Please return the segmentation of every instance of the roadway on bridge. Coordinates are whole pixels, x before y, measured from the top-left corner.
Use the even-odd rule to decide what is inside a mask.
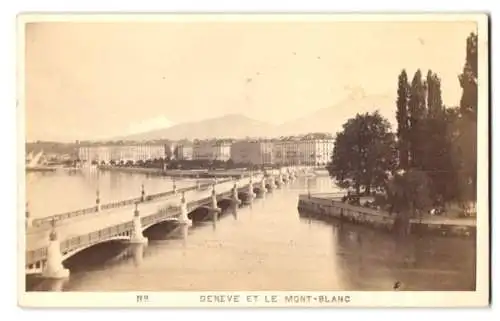
[[[60,241],[76,236],[84,235],[115,225],[132,221],[135,209],[135,205],[129,205],[123,207],[100,211],[102,212],[85,215],[62,221],[56,224],[56,229]],[[177,195],[173,195],[160,199],[138,204],[138,208],[142,217],[154,214],[161,208],[164,208],[171,204],[179,207],[182,193],[178,193]],[[26,250],[34,250],[44,246],[48,243],[50,228],[32,228],[27,232],[26,239]],[[196,190],[185,192],[186,201],[189,202],[205,198],[211,196],[211,188],[203,190]],[[228,192],[234,186],[234,182],[227,182],[216,185],[216,193]],[[238,186],[242,186],[249,183],[249,178],[239,180]]]

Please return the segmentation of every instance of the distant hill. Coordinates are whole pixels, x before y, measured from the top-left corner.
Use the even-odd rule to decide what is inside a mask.
[[[182,123],[163,129],[155,130],[123,137],[115,138],[112,140],[134,140],[138,141],[164,139],[173,140],[190,139],[229,138],[261,137],[268,136],[274,136],[276,128],[272,125],[267,123],[255,120],[239,114],[231,114],[223,116],[196,122]]]
[[[166,128],[112,139],[113,140],[147,141],[163,139],[168,140],[226,138],[234,138],[239,139],[247,137],[263,137],[276,138],[282,136],[291,136],[322,132],[334,135],[342,129],[342,125],[350,118],[354,117],[358,113],[372,112],[379,109],[384,117],[388,118],[395,131],[395,98],[382,95],[365,95],[362,90],[355,92],[338,104],[315,111],[310,114],[295,120],[276,126],[238,114],[232,114],[196,122],[183,123]]]
[[[302,134],[310,132],[326,132],[334,134],[342,129],[342,125],[349,119],[353,117],[358,113],[372,112],[379,108],[382,116],[386,117],[392,124],[395,120],[395,101],[392,97],[380,95],[366,96],[362,93],[356,93],[338,104],[318,110],[304,117],[291,121],[285,123],[279,126],[276,130],[281,135],[293,135]]]

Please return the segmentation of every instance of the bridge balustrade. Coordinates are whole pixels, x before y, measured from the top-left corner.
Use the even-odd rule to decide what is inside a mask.
[[[158,222],[161,221],[166,218],[175,216],[175,214],[180,214],[180,208],[176,206],[170,206],[166,208],[163,208],[156,213],[151,215],[145,216],[141,218],[141,224],[144,226],[149,226]]]
[[[52,216],[36,219],[32,221],[33,226],[38,227],[50,226],[54,220],[55,222],[72,218],[83,215],[95,213],[97,212],[97,206],[86,208],[68,212],[54,215]],[[127,206],[132,205],[141,200],[140,196],[131,199],[113,202],[101,205],[101,210],[106,210],[118,208]],[[156,199],[174,195],[174,191],[169,191],[148,195],[146,199],[147,201],[151,201]],[[179,190],[180,192],[184,192],[196,190],[198,188],[195,186],[190,186]],[[205,183],[200,186],[203,190],[208,188],[213,184],[209,183]],[[233,179],[226,179],[218,182],[218,184],[228,183]]]

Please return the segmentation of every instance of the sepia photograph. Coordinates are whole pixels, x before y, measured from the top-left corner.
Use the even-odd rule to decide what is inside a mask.
[[[18,16],[18,247],[18,303],[24,307],[268,307],[487,306],[489,302],[489,141],[488,16],[484,14],[163,14],[153,15],[115,14],[22,14]]]

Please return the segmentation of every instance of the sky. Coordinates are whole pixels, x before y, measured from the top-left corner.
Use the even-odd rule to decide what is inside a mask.
[[[362,88],[366,94],[396,96],[398,75],[404,67],[411,78],[419,67],[425,75],[430,68],[441,77],[444,104],[457,106],[462,92],[457,79],[464,65],[466,37],[477,29],[474,22],[269,22],[206,22],[177,22],[45,22],[31,23],[26,26],[25,90],[26,139],[67,141],[100,139],[113,137],[236,113],[274,124],[296,119],[345,99],[353,89]],[[395,104],[379,108],[395,109]]]

